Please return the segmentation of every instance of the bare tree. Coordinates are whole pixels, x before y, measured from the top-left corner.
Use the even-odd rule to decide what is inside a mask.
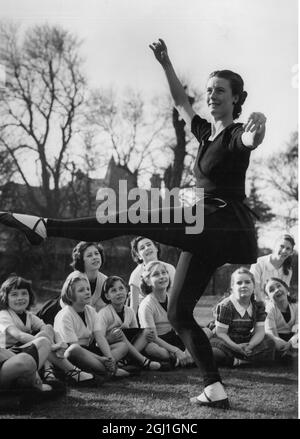
[[[76,37],[58,26],[40,25],[29,29],[21,41],[17,26],[2,24],[0,30],[0,34],[2,49],[0,62],[6,66],[7,74],[6,86],[2,97],[0,131],[0,149],[8,154],[17,172],[19,179],[26,187],[29,200],[33,209],[38,213],[44,216],[61,214],[64,208],[63,195],[60,190],[67,167],[68,151],[73,145],[76,129],[85,92],[85,80],[81,71],[82,63],[79,53],[80,44]],[[41,189],[41,196],[33,189],[32,178],[34,171],[38,177],[37,181]]]
[[[87,116],[88,125],[97,128],[98,148],[99,153],[107,152],[107,161],[113,155],[117,164],[132,173],[136,173],[138,179],[142,176],[150,176],[157,170],[163,171],[172,157],[170,149],[170,137],[169,132],[171,119],[170,113],[166,111],[161,99],[157,98],[147,103],[140,93],[128,89],[118,100],[113,90],[94,90],[89,100],[89,109]]]
[[[184,121],[180,116],[176,108],[173,106],[172,113],[172,125],[175,132],[175,137],[170,145],[173,157],[171,162],[164,173],[164,181],[167,188],[171,189],[175,187],[181,188],[185,188],[194,186],[194,181],[192,175],[191,168],[196,155],[196,148],[189,148],[192,138],[186,131],[186,125]],[[196,102],[198,105],[202,98],[201,94],[195,89],[191,91],[194,96],[189,96],[189,101],[192,106]],[[186,93],[189,87],[185,86]]]
[[[278,219],[280,226],[288,230],[298,222],[298,132],[291,133],[290,141],[286,143],[285,148],[271,155],[260,162],[256,162],[256,168],[257,186],[261,195],[262,199],[266,200],[267,204],[272,207],[272,210]]]

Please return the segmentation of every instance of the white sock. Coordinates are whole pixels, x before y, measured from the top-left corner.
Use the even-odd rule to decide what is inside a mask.
[[[223,400],[222,399],[227,399],[227,395],[223,386],[220,382],[216,382],[206,387],[205,388],[205,395],[204,393],[204,392],[197,397],[198,400],[202,402],[208,402],[207,396],[211,401]],[[207,397],[205,396],[206,393]]]
[[[43,239],[47,238],[47,234],[46,229],[43,222],[38,220],[40,219],[40,218],[36,216],[19,214],[13,214],[13,217],[17,219],[19,221],[24,224],[32,230],[37,222],[39,223],[35,229],[35,233],[39,234]],[[47,218],[43,221],[47,222]]]

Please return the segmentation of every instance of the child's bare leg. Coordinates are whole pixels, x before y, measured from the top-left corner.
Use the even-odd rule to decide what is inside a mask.
[[[138,352],[142,352],[145,348],[149,342],[148,342],[147,338],[147,334],[146,330],[143,330],[143,331],[137,338],[134,342],[133,345]]]
[[[77,344],[73,344],[66,350],[65,355],[68,360],[67,361],[72,363],[72,367],[76,366],[83,370],[91,372],[97,374],[102,375],[106,373],[106,369],[100,356],[89,351],[83,347]]]
[[[152,343],[148,343],[144,350],[145,353],[148,357],[158,359],[156,360],[163,361],[167,361],[170,359],[170,355],[168,351],[165,348],[161,347],[155,343],[151,342]]]
[[[48,338],[52,343],[54,343],[55,337],[54,329],[53,329],[52,325],[46,324],[40,332],[36,334],[35,338],[44,337]]]
[[[38,352],[39,362],[38,366],[38,370],[43,366],[47,359],[51,351],[51,343],[48,338],[44,337],[38,337],[40,338],[35,338],[32,342],[36,347]]]
[[[128,344],[124,341],[120,342],[117,342],[110,345],[112,356],[117,362],[125,357],[128,353]]]
[[[132,343],[131,344],[123,332],[123,339],[126,344],[128,348],[128,355],[139,364],[143,365],[145,358],[136,348]]]
[[[68,372],[73,370],[74,369],[74,365],[66,358],[62,359],[63,358],[59,358],[52,352],[50,352],[47,359],[49,363],[50,363],[54,365],[58,368],[62,370],[64,372]]]
[[[34,386],[36,380],[36,376],[37,366],[35,361],[32,356],[25,353],[20,353],[9,358],[2,366],[0,373],[0,388],[4,389],[9,388],[15,381],[18,386],[23,387],[27,387]]]

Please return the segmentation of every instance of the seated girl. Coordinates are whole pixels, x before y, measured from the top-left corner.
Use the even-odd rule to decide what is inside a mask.
[[[75,271],[79,271],[85,275],[88,282],[89,282],[91,291],[91,305],[95,308],[97,312],[106,305],[101,298],[101,292],[103,284],[107,276],[100,272],[100,269],[104,262],[104,250],[100,243],[80,241],[74,248],[72,252],[72,261],[71,265]],[[44,304],[37,314],[44,322],[53,325],[54,321],[56,315],[64,305],[59,294],[59,296],[49,300]],[[72,272],[65,281],[68,285],[70,275],[72,277]]]
[[[272,277],[280,278],[289,286],[292,276],[292,260],[294,251],[295,241],[291,235],[287,234],[281,234],[275,241],[272,253],[258,258],[256,263],[251,265],[250,270],[253,274],[255,279],[255,292],[256,300],[260,300],[265,301],[266,297],[265,294],[264,287],[268,279]]]
[[[47,359],[51,350],[51,345],[49,339],[45,337],[39,337],[34,340],[31,345],[24,349],[23,352],[15,353],[5,348],[0,348],[0,392],[7,389],[18,389],[31,388],[35,390],[47,392],[51,390],[51,386],[47,384],[43,384],[39,374],[37,373]]]
[[[267,315],[265,323],[265,332],[274,340],[276,349],[280,357],[289,356],[296,356],[298,352],[298,306],[295,300],[290,297],[289,293],[289,289],[286,283],[282,280],[278,278],[272,277],[267,282],[265,288],[266,293],[269,299],[266,304]]]
[[[96,310],[90,305],[91,299],[91,294],[90,285],[84,274],[75,270],[68,278],[68,283],[65,283],[62,291],[61,298],[65,306],[57,313],[54,323],[54,329],[59,333],[61,337],[69,346],[64,355],[74,364],[84,370],[89,371],[97,375],[102,375],[106,373],[112,376],[122,377],[126,377],[130,375],[129,373],[116,367],[116,362],[120,360],[126,356],[128,352],[128,346],[124,341],[116,342],[111,348],[101,331],[101,328]]]
[[[125,341],[128,347],[128,355],[135,363],[139,364],[142,368],[150,370],[165,370],[165,366],[158,362],[152,361],[140,353],[144,351],[145,353],[149,350],[153,353],[156,349],[159,354],[159,347],[154,343],[155,337],[152,331],[145,330],[138,327],[136,316],[132,309],[125,305],[128,293],[128,287],[123,279],[117,276],[109,276],[104,284],[101,295],[103,300],[107,305],[99,311],[98,316],[102,333],[108,340],[112,347],[116,341]]]
[[[220,366],[238,366],[245,363],[258,363],[269,362],[274,359],[275,346],[273,340],[265,334],[264,324],[266,316],[265,307],[263,302],[256,302],[254,295],[255,284],[253,274],[246,268],[240,267],[231,275],[231,293],[229,297],[225,298],[217,305],[215,327],[215,336],[210,341],[216,361]]]
[[[29,310],[34,301],[34,296],[31,285],[31,282],[12,274],[2,285],[0,289],[0,347],[6,348],[16,353],[35,350],[36,343],[41,337],[49,340],[51,344],[51,349],[48,355],[47,360],[44,364],[44,381],[49,383],[57,381],[53,372],[52,365],[64,372],[65,379],[71,383],[77,383],[93,379],[92,375],[81,371],[80,369],[74,367],[68,360],[64,358],[64,352],[67,346],[53,330],[52,326],[46,324]]]
[[[140,287],[142,278],[141,278],[143,269],[146,264],[151,261],[155,261],[159,260],[160,252],[160,245],[156,242],[142,236],[138,236],[131,241],[131,254],[133,259],[138,265],[132,272],[129,279],[130,295],[129,293],[130,302],[130,306],[134,311],[137,315],[139,305],[141,301],[145,296]],[[169,274],[171,286],[174,280],[175,274],[175,267],[171,264],[164,262],[165,265]]]
[[[90,285],[91,295],[91,300],[90,305],[94,307],[97,312],[106,305],[101,298],[101,293],[104,282],[106,280],[107,276],[100,271],[101,268],[104,263],[104,250],[101,244],[96,242],[90,242],[80,241],[74,248],[72,254],[72,266],[74,270],[77,270],[85,274]]]
[[[146,296],[139,305],[138,315],[141,327],[153,331],[155,335],[155,343],[160,347],[153,352],[151,344],[147,347],[147,354],[165,361],[170,361],[176,366],[185,366],[193,364],[192,358],[186,349],[182,341],[173,329],[168,319],[167,313],[168,305],[168,293],[170,286],[170,277],[166,265],[159,261],[151,261],[143,268],[142,277],[141,290]]]

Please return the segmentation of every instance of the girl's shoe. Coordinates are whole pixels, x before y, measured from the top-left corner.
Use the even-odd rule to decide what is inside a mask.
[[[161,364],[160,365],[159,372],[162,372],[171,371],[173,368],[170,363],[171,362],[163,361],[159,363]]]
[[[145,359],[142,365],[142,368],[145,369],[154,371],[154,370],[156,371],[161,369],[161,363],[154,361],[149,360],[151,359],[146,358]]]
[[[23,223],[14,217],[12,213],[6,212],[0,212],[0,223],[18,230],[22,231],[25,235],[29,242],[33,245],[38,245],[42,243],[44,239],[41,235],[35,232],[35,231],[41,221],[46,229],[46,223],[44,219],[36,217],[36,221],[32,228]]]
[[[131,374],[127,371],[121,368],[117,368],[115,372],[112,377],[115,378],[125,378],[130,377]]]
[[[234,358],[233,367],[239,367],[245,365],[251,365],[251,362],[249,361],[238,358]]]
[[[51,387],[52,383],[59,382],[61,381],[55,377],[54,371],[52,367],[44,368],[43,381],[47,386],[48,383]]]
[[[94,376],[91,374],[83,371],[78,368],[75,368],[65,373],[65,378],[67,383],[72,384],[79,384],[84,382],[85,383],[89,382],[94,381]]]

